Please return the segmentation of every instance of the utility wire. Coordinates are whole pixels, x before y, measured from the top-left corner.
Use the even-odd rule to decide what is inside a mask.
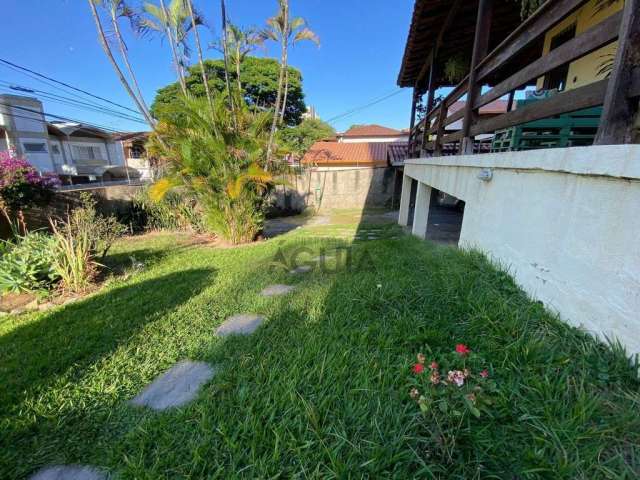
[[[10,92],[38,93],[38,98],[43,98],[53,102],[55,102],[71,106],[77,108],[99,113],[125,120],[143,124],[147,123],[143,120],[118,111],[105,108],[99,105],[75,100],[71,98],[33,89],[17,88],[16,84],[13,84],[8,87],[0,86],[1,88]]]
[[[0,58],[1,63],[14,69],[18,69],[24,72],[27,72],[38,77],[66,87],[73,90],[108,103],[135,113],[139,114],[140,112],[136,110],[92,93],[69,84],[58,80],[23,66],[18,65],[5,59]]]
[[[8,103],[0,102],[0,106],[1,105],[17,109],[36,114],[54,118],[81,125],[93,127],[95,128],[113,132],[114,133],[120,133],[120,131],[109,127],[97,124],[90,123],[67,117],[58,115],[43,111],[40,111],[21,106],[14,105]],[[38,121],[40,120],[30,117],[26,117],[34,121]],[[8,115],[12,115],[12,113],[8,113]]]
[[[399,89],[394,91],[379,98],[374,99],[367,103],[360,106],[356,107],[341,114],[335,116],[325,121],[330,124],[340,119],[343,119],[372,106],[388,99],[403,92],[403,90]]]

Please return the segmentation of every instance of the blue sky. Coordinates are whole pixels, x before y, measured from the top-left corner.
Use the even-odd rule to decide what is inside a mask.
[[[310,43],[297,45],[290,53],[290,64],[302,70],[307,104],[314,105],[321,117],[326,120],[397,91],[396,81],[413,7],[413,0],[291,0],[292,15],[305,17],[322,42],[320,49]],[[132,105],[117,79],[99,45],[86,0],[3,0],[3,27],[0,31],[0,43],[5,46],[0,57],[126,105]],[[150,104],[157,89],[175,80],[168,48],[157,39],[131,39],[129,45],[132,60],[146,99]],[[397,128],[408,128],[411,91],[404,89],[386,100],[333,123],[335,129],[342,130],[355,123],[376,123]],[[266,18],[275,14],[277,0],[227,0],[228,14],[233,22],[245,26],[262,26]],[[145,129],[144,125],[44,99],[45,111],[126,131]],[[62,95],[70,95],[22,74],[0,65],[0,92],[9,94],[8,83],[21,85]],[[196,6],[219,33],[219,0],[193,0]],[[258,56],[278,56],[277,46],[271,45]],[[214,36],[211,32],[202,30],[201,34],[208,40]],[[209,57],[217,57],[215,50],[208,50]]]

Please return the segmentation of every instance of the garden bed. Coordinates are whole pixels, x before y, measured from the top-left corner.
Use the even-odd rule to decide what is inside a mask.
[[[356,243],[347,238],[318,238],[322,227],[302,228],[272,240],[234,250],[189,244],[182,235],[157,234],[118,241],[107,259],[110,265],[128,265],[133,257],[141,266],[107,282],[100,291],[83,300],[45,312],[0,318],[0,447],[0,478],[25,478],[46,465],[67,464],[93,465],[126,478],[274,478],[637,478],[640,473],[640,389],[636,374],[619,348],[612,350],[583,333],[565,325],[519,291],[509,276],[493,268],[480,254],[439,247],[405,236],[396,237],[393,225],[375,225]],[[190,404],[161,412],[128,403],[155,379],[186,358],[213,366],[217,373]],[[439,414],[425,413],[423,403],[453,398],[430,390],[431,361],[453,364],[466,352],[458,343],[471,350],[474,364],[450,367],[461,372],[469,366],[469,386],[492,381],[479,416],[437,406]],[[249,311],[267,318],[251,336],[216,336],[215,331],[228,317]],[[264,297],[259,293],[274,283],[296,287],[284,296]],[[289,273],[303,260],[314,266],[309,273]],[[444,388],[457,388],[458,372]],[[339,247],[350,247],[350,264]],[[322,267],[311,257],[329,259]],[[367,226],[352,226],[356,234]]]

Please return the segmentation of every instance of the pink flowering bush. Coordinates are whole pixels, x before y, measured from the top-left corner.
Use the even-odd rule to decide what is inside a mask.
[[[442,460],[451,461],[456,442],[462,429],[469,428],[472,421],[491,413],[492,395],[497,387],[486,361],[479,355],[464,344],[457,344],[452,352],[430,358],[422,353],[418,353],[416,361],[411,368],[409,379],[409,396],[415,402],[426,421],[434,440],[431,452],[440,454]]]
[[[60,181],[56,174],[50,173],[41,174],[28,162],[15,156],[12,151],[0,152],[0,209],[9,222],[13,223],[12,216],[17,216],[20,222],[22,209],[28,206],[48,200],[54,188],[60,186]]]

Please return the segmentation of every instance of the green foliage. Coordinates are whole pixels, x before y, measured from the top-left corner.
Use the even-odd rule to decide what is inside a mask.
[[[182,98],[176,103],[164,105],[161,111],[162,121],[151,138],[150,150],[167,159],[169,164],[167,176],[154,184],[150,191],[150,197],[158,202],[169,191],[179,186],[196,198],[204,210],[207,226],[211,231],[234,244],[251,241],[262,227],[265,192],[269,184],[273,182],[270,174],[264,171],[270,116],[269,112],[254,112],[237,95],[233,102],[237,107],[235,116],[228,110],[226,94],[217,94],[212,107],[204,98]]]
[[[105,257],[114,241],[126,232],[126,227],[119,223],[113,216],[105,217],[97,213],[95,199],[86,192],[81,195],[81,205],[68,214],[66,220],[60,221],[51,221],[53,231],[56,242],[56,248],[53,265],[56,272],[61,278],[63,287],[74,292],[80,292],[84,290],[90,285],[96,274],[101,261]]]
[[[298,125],[294,127],[285,128],[278,131],[277,135],[278,143],[282,148],[297,155],[303,155],[315,142],[324,138],[330,137],[336,135],[335,128],[319,119],[305,119]]]
[[[201,208],[198,204],[196,199],[185,192],[178,190],[168,191],[163,198],[156,201],[151,199],[149,195],[149,188],[144,188],[133,198],[133,207],[139,223],[146,229],[150,230],[179,231],[191,231],[200,233],[206,230]]]
[[[457,84],[468,74],[470,66],[470,59],[464,54],[459,54],[448,58],[444,66],[444,77],[453,84]]]
[[[55,252],[55,239],[49,235],[39,232],[33,232],[15,238],[12,242],[4,241],[0,244],[0,293],[12,292],[17,293],[44,289],[53,285],[59,278],[53,266],[53,259]]]
[[[240,75],[244,99],[248,106],[260,110],[274,108],[276,100],[280,65],[277,61],[272,59],[247,56],[240,64]],[[302,115],[306,110],[302,88],[302,77],[300,71],[292,67],[288,67],[289,75],[289,83],[287,101],[287,107],[284,120],[287,125],[298,125],[302,119]],[[167,111],[167,106],[179,105],[181,96],[179,83],[173,83],[158,90],[157,94],[151,108],[155,117],[162,120]],[[226,88],[224,77],[224,60],[204,60],[209,85],[212,92],[224,92]],[[206,94],[199,65],[189,66],[189,74],[186,78],[187,90],[196,97],[205,97]],[[230,77],[235,83],[236,77],[235,71],[229,71]]]

